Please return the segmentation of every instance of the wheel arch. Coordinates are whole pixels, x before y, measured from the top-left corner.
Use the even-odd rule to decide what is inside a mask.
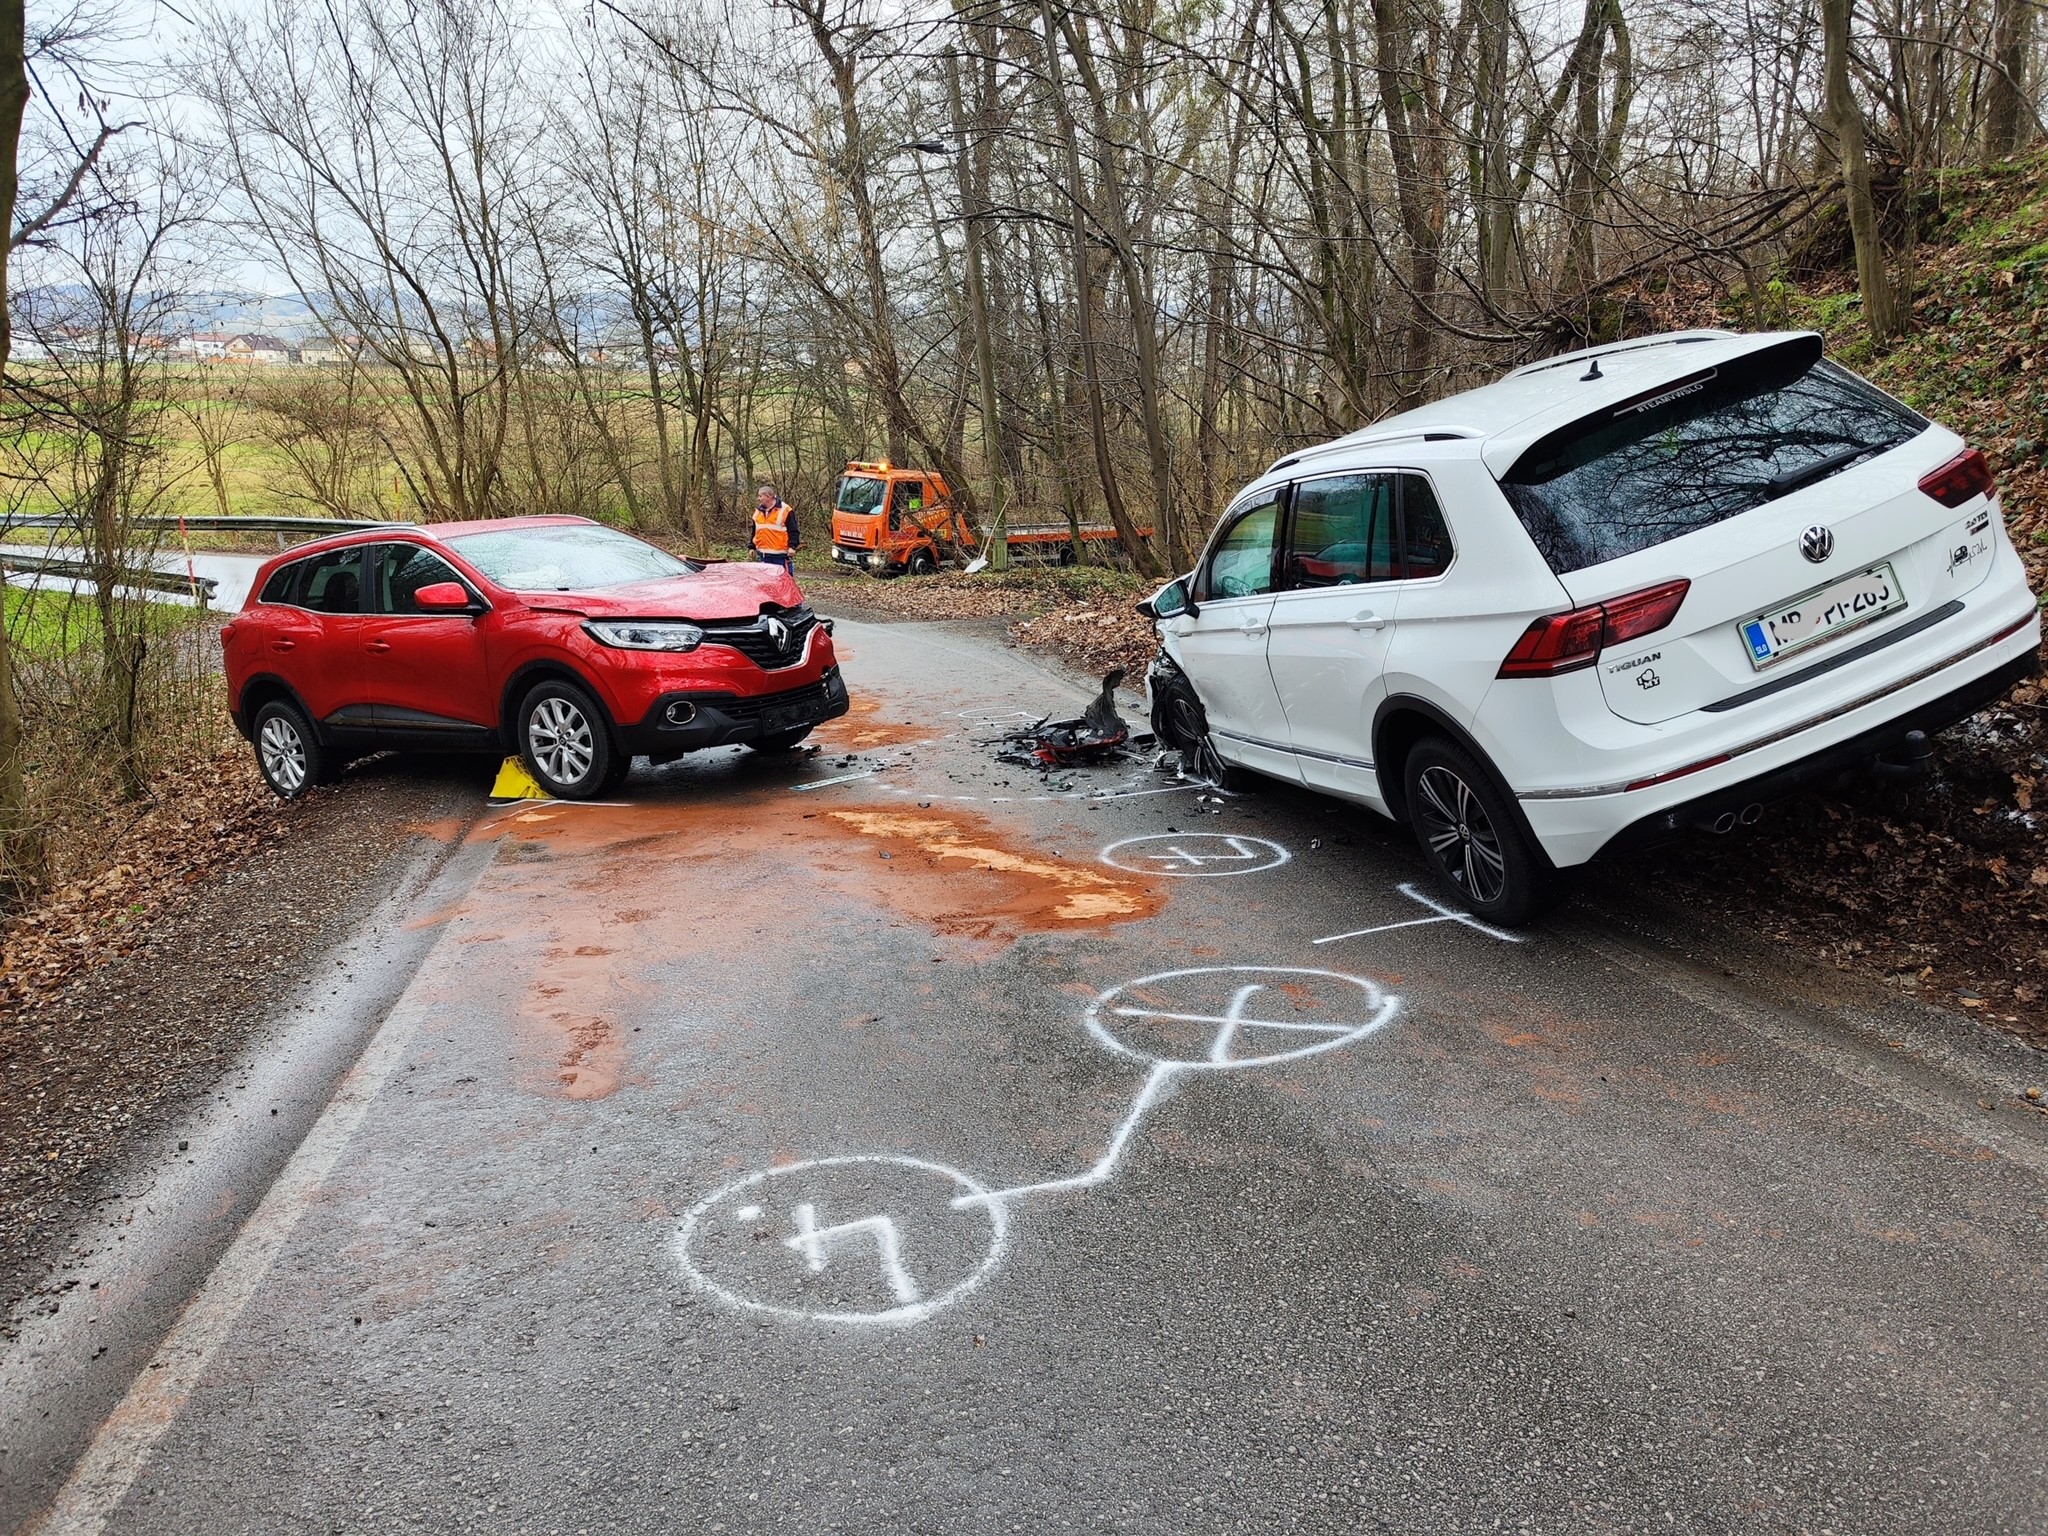
[[[279,675],[259,672],[244,682],[239,695],[230,705],[231,720],[245,740],[252,739],[255,715],[266,704],[278,698],[290,703],[307,719],[317,738],[326,741],[322,725],[296,690]]]
[[[516,707],[528,691],[539,684],[551,680],[573,685],[591,698],[596,705],[615,751],[620,750],[620,726],[602,692],[591,680],[565,662],[543,658],[524,663],[510,674],[501,692],[496,729],[502,745],[509,754],[519,751],[515,718]]]
[[[1410,821],[1406,801],[1405,762],[1416,745],[1430,735],[1442,735],[1461,748],[1490,779],[1514,818],[1519,834],[1547,865],[1551,862],[1514,792],[1488,754],[1468,731],[1437,705],[1413,695],[1395,695],[1384,700],[1375,713],[1372,731],[1373,759],[1383,796],[1393,817],[1405,825]]]

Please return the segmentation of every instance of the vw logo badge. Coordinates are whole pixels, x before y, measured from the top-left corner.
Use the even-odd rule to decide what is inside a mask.
[[[1836,540],[1831,530],[1824,526],[1816,524],[1809,527],[1801,534],[1799,542],[1800,552],[1807,561],[1814,563],[1823,563],[1831,556]]]
[[[786,624],[778,618],[769,617],[763,620],[763,628],[770,642],[777,651],[787,650],[789,643],[789,630]]]

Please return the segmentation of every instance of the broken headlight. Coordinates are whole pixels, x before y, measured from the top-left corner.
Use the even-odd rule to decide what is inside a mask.
[[[704,640],[704,630],[693,624],[676,621],[588,621],[583,626],[585,632],[602,644],[613,648],[646,651],[687,652],[696,649]]]

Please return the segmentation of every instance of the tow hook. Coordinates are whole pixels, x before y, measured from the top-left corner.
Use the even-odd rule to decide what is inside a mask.
[[[1917,778],[1925,776],[1932,766],[1933,752],[1932,744],[1924,730],[1913,730],[1908,733],[1902,742],[1880,754],[1873,764],[1873,771],[1881,777],[1898,778]]]

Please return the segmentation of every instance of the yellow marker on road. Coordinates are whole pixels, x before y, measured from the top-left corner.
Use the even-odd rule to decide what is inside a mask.
[[[488,798],[494,802],[509,802],[521,800],[549,800],[554,798],[532,777],[519,755],[505,757]]]

